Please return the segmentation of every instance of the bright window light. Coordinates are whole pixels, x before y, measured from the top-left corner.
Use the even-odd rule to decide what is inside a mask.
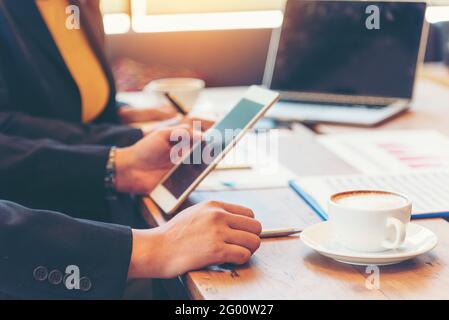
[[[103,20],[106,34],[121,34],[129,32],[131,25],[131,23],[130,18],[128,14],[122,13],[124,14],[108,14],[104,15]]]
[[[283,16],[282,11],[276,10],[270,11],[262,11],[230,12],[202,13],[194,14],[174,14],[133,16],[132,28],[136,32],[168,32],[191,31],[218,30],[249,29],[276,28],[282,26]]]
[[[427,8],[426,15],[426,20],[430,23],[435,23],[445,21],[449,21],[449,6],[432,6]]]
[[[283,13],[277,9],[278,5],[272,5],[273,1],[277,3],[281,0],[264,0],[264,3],[254,2],[259,4],[259,10],[242,9],[246,6],[240,6],[242,10],[238,11],[232,11],[231,9],[227,12],[222,10],[218,11],[219,8],[223,9],[223,3],[218,1],[209,3],[202,5],[197,0],[198,10],[203,7],[212,10],[209,12],[194,12],[190,13],[186,12],[176,12],[176,7],[182,5],[183,2],[172,1],[173,13],[157,13],[148,9],[152,1],[142,0],[133,0],[130,2],[115,2],[102,0],[102,4],[104,15],[105,30],[107,34],[117,34],[126,33],[132,28],[136,32],[169,32],[192,31],[221,30],[275,28],[282,26],[283,17]],[[129,15],[129,8],[126,4],[131,5],[131,18]],[[240,2],[234,2],[232,9],[239,3]],[[116,4],[123,5],[116,8]]]
[[[285,0],[133,0],[133,5],[137,2],[141,7],[145,7],[145,14],[151,15],[162,14],[175,14],[198,13],[227,12],[250,11],[275,10],[281,10],[284,6]],[[118,1],[116,0],[108,0],[111,1]],[[438,0],[441,1],[448,1],[446,0]]]

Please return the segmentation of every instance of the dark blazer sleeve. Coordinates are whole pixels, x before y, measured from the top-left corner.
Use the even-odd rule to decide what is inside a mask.
[[[132,251],[132,233],[130,228],[114,225],[75,219],[56,212],[32,210],[10,202],[0,201],[0,292],[17,298],[34,299],[118,299],[122,298],[127,279],[127,275]],[[73,267],[79,268],[79,281],[74,276]],[[67,270],[70,265],[72,269]]]
[[[0,133],[32,139],[52,139],[67,144],[105,145],[123,147],[128,146],[133,144],[142,138],[143,134],[141,130],[132,128],[127,126],[104,124],[80,124],[53,119],[30,116],[22,113],[10,112],[0,112]]]
[[[33,140],[10,136],[0,134],[0,198],[16,202],[34,208],[42,208],[64,212],[78,218],[86,218],[109,222],[110,219],[104,198],[104,179],[107,161],[109,154],[110,148],[105,146],[96,146],[82,145],[70,146],[46,139],[40,140]]]

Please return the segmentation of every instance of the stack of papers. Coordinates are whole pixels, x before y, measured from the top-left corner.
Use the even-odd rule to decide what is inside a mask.
[[[427,172],[421,172],[397,174],[355,175],[327,176],[302,178],[291,182],[291,186],[322,218],[327,219],[327,206],[329,197],[335,193],[353,190],[378,190],[389,191],[403,194],[412,201],[413,206],[412,210],[414,218],[445,217],[449,217],[449,171],[431,171]]]
[[[290,185],[323,219],[327,218],[327,203],[331,195],[339,192],[355,190],[379,190],[390,191],[402,194],[413,202],[413,218],[442,217],[449,217],[449,139],[436,131],[428,130],[401,130],[397,131],[376,131],[346,134],[338,134],[319,138],[319,142],[358,170],[363,174],[355,175],[320,176],[302,178],[291,181]]]

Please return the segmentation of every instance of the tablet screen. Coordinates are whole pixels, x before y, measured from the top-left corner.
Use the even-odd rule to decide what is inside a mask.
[[[233,143],[235,138],[263,109],[266,106],[247,99],[242,99],[221,121],[204,134],[203,142],[194,147],[190,154],[172,173],[162,185],[177,198],[180,198],[184,193],[207,168],[225,149],[229,144]]]

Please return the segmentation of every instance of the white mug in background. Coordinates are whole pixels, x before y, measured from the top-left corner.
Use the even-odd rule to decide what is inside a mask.
[[[151,94],[157,93],[161,98],[167,93],[178,102],[182,105],[182,107],[186,113],[190,112],[197,101],[199,96],[201,92],[205,87],[205,83],[202,79],[188,78],[167,78],[151,81],[143,90]]]
[[[352,191],[335,194],[329,199],[329,219],[331,223],[332,231],[338,243],[349,249],[361,252],[379,252],[399,248],[404,242],[406,235],[407,226],[411,218],[412,203],[404,196],[393,192],[362,190],[360,191]]]

